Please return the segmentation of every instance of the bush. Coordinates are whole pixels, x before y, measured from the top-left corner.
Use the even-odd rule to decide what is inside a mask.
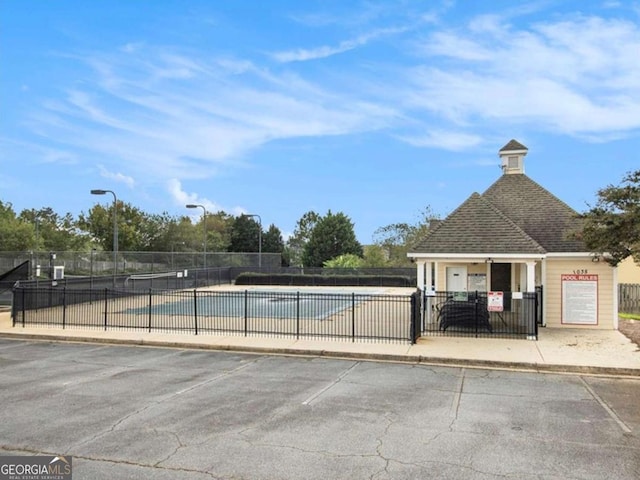
[[[235,280],[235,285],[273,285],[296,286],[375,286],[398,287],[414,287],[411,277],[398,275],[342,275],[338,276],[294,274],[272,274],[250,273],[242,273]]]

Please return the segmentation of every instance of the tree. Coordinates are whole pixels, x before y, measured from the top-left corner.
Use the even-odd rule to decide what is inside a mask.
[[[207,229],[207,237],[208,251],[215,252],[224,252],[228,251],[231,241],[231,234],[235,220],[233,216],[223,211],[219,211],[212,214],[208,214],[206,223]]]
[[[598,198],[596,205],[585,213],[579,216],[583,221],[582,229],[577,235],[585,244],[589,250],[602,256],[606,261],[615,266],[631,254],[636,262],[640,264],[640,170],[626,174],[620,187],[610,185],[597,192]]]
[[[131,204],[117,201],[117,207],[118,251],[148,251],[150,243],[157,230],[150,225],[153,221],[150,216]],[[106,251],[113,251],[113,203],[106,208],[100,204],[94,205],[87,214],[81,213],[77,222],[78,227],[89,233],[98,244]]]
[[[311,232],[309,240],[305,246],[303,256],[303,260],[304,266],[317,267],[323,266],[324,262],[333,258],[346,254],[353,254],[361,257],[363,253],[363,249],[361,245],[357,240],[354,231],[354,227],[349,217],[342,213],[332,214],[330,210],[326,215],[318,220]]]
[[[268,229],[263,236],[263,242],[262,251],[269,253],[282,253],[284,248],[284,244],[281,232],[274,224],[271,224]]]
[[[388,266],[387,250],[378,245],[369,245],[362,248],[364,249],[363,262],[362,266],[368,268],[382,268]]]
[[[260,235],[260,224],[252,217],[245,215],[240,215],[234,219],[230,239],[229,252],[259,252],[258,248]]]
[[[289,258],[289,263],[294,266],[302,266],[304,249],[308,242],[315,226],[321,217],[319,214],[314,211],[308,211],[297,221],[293,234],[289,239],[286,247],[285,256]]]
[[[363,266],[363,259],[357,255],[351,254],[344,254],[329,260],[325,261],[323,265],[326,268],[359,268]]]
[[[4,203],[0,200],[0,251],[21,251],[33,249],[35,245],[35,225],[27,222],[17,217],[11,203]]]
[[[409,266],[410,262],[407,256],[408,251],[427,234],[433,221],[439,219],[428,206],[419,212],[417,222],[413,224],[407,223],[395,223],[378,228],[374,233],[373,239],[375,244],[383,248],[386,252],[388,259],[388,265],[393,266]]]

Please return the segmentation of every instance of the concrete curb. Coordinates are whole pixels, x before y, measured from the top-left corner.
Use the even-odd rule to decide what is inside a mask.
[[[379,361],[440,366],[526,371],[544,373],[556,373],[632,377],[640,378],[640,369],[632,368],[533,363],[436,357],[431,357],[419,355],[352,352],[325,350],[265,347],[239,345],[192,343],[188,342],[133,339],[120,339],[62,335],[46,335],[0,332],[0,338],[42,341],[47,342],[61,342],[153,347],[199,350],[226,351],[239,353],[332,358],[368,361]]]

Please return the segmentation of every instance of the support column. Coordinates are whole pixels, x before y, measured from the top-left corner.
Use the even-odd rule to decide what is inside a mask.
[[[425,283],[425,261],[421,260],[417,260],[416,262],[417,272],[417,288],[421,290],[422,291],[424,291]]]
[[[426,262],[426,281],[425,286],[426,290],[432,290],[432,285],[434,289],[435,287],[433,281],[433,277],[432,273],[433,267],[433,263],[431,262]]]
[[[526,273],[527,274],[526,279],[527,279],[526,284],[526,292],[535,292],[535,270],[536,262],[527,262],[526,265],[527,266]]]

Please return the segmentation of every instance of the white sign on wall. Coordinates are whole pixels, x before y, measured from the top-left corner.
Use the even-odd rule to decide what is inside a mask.
[[[561,274],[562,292],[562,324],[593,325],[598,325],[598,275],[588,274]]]

